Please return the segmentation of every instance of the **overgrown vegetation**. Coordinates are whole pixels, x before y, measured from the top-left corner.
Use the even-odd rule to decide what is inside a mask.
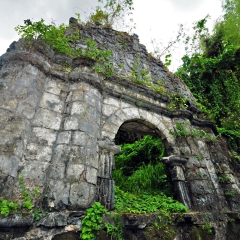
[[[115,210],[116,212],[125,213],[135,213],[139,214],[142,213],[159,212],[163,214],[167,215],[172,212],[185,212],[187,211],[187,207],[173,199],[172,197],[169,197],[162,193],[163,194],[155,194],[155,195],[146,191],[146,192],[135,194],[128,192],[122,191],[119,187],[115,187]]]
[[[170,196],[172,192],[172,188],[169,182],[169,177],[165,165],[159,161],[164,153],[164,147],[162,142],[159,138],[155,138],[151,136],[145,136],[140,140],[133,143],[123,144],[121,146],[121,152],[115,156],[115,160],[116,170],[113,171],[113,178],[115,181],[117,186],[119,186],[122,190],[137,194],[145,192],[154,193],[159,192],[166,194]]]
[[[207,132],[202,129],[201,130],[193,128],[188,120],[185,120],[185,121],[181,123],[181,122],[176,124],[175,129],[170,129],[170,134],[172,134],[175,138],[183,136],[183,137],[187,137],[200,138],[204,139],[208,141],[212,141],[216,140],[216,136],[212,134],[207,133]]]
[[[240,21],[240,0],[223,0],[223,9],[225,13],[222,19],[215,24],[213,33],[211,36],[205,26],[207,19],[207,17],[195,24],[195,39],[193,39],[198,47],[192,54],[185,55],[182,59],[183,63],[182,67],[177,71],[177,75],[186,83],[198,101],[207,111],[210,116],[215,122],[217,124],[219,133],[228,138],[229,145],[233,151],[240,153],[240,73],[239,63],[240,61],[240,35],[239,31]]]
[[[102,215],[105,213],[107,213],[107,210],[98,202],[96,202],[91,206],[92,207],[87,209],[86,214],[83,220],[82,221],[82,228],[80,238],[83,239],[88,239],[92,240],[96,239],[96,235],[99,230],[101,229],[102,219]]]
[[[148,87],[154,91],[159,92],[157,93],[165,94],[166,92],[166,90],[161,80],[156,81],[157,83],[158,84],[153,84],[153,80],[148,69],[139,69],[140,57],[141,56],[137,55],[134,60],[133,65],[133,69],[131,72],[131,80],[134,82]]]
[[[18,25],[15,29],[22,38],[26,38],[28,41],[28,46],[30,46],[33,39],[40,39],[47,44],[54,50],[59,53],[65,54],[73,58],[76,57],[87,57],[92,59],[96,62],[93,68],[98,72],[103,74],[107,77],[110,77],[113,73],[113,66],[109,59],[112,55],[112,51],[106,49],[99,49],[95,41],[89,38],[85,39],[81,39],[81,35],[79,30],[74,30],[73,34],[66,36],[65,31],[68,26],[64,24],[57,26],[54,23],[47,25],[42,18],[39,22],[33,22],[29,19],[24,21],[24,25]],[[86,48],[75,48],[76,41],[84,41],[86,45]]]
[[[17,213],[21,213],[25,212],[29,213],[33,213],[36,220],[39,220],[42,214],[42,211],[37,204],[33,205],[33,202],[38,203],[42,198],[38,188],[36,188],[32,191],[26,187],[24,183],[23,175],[21,172],[19,179],[19,188],[21,189],[21,193],[18,199],[13,201],[11,201],[7,200],[2,197],[0,197],[0,215],[4,215],[6,217],[10,214]]]
[[[173,191],[168,172],[164,164],[159,161],[164,154],[164,146],[161,140],[158,138],[150,136],[145,136],[141,139],[134,141],[134,134],[127,134],[127,136],[125,131],[125,138],[132,140],[125,144],[121,144],[121,152],[115,156],[116,170],[113,171],[113,178],[116,182],[115,193],[115,211],[119,213],[126,213],[141,214],[158,212],[160,218],[163,216],[171,220],[171,212],[184,212],[188,210],[184,205],[173,199],[172,195]],[[165,234],[170,234],[170,231],[166,225],[171,223],[167,222],[168,223],[158,225],[158,229],[166,230]],[[118,143],[122,138],[117,134],[116,138]]]

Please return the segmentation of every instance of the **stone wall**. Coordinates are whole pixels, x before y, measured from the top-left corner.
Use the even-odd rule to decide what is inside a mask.
[[[0,57],[0,195],[10,200],[18,199],[20,195],[18,178],[22,172],[26,187],[33,189],[38,187],[43,199],[34,201],[37,205],[52,211],[38,222],[33,221],[33,216],[22,217],[17,215],[11,220],[1,217],[0,228],[9,233],[9,237],[5,234],[3,239],[39,239],[35,237],[43,234],[45,239],[50,239],[57,234],[79,230],[80,223],[85,210],[95,201],[99,201],[109,209],[114,209],[114,182],[111,175],[114,168],[114,155],[121,150],[114,143],[115,136],[120,128],[161,137],[166,148],[166,155],[162,160],[169,167],[174,185],[175,196],[192,211],[207,212],[238,212],[240,208],[239,197],[240,193],[238,177],[229,163],[230,154],[223,139],[211,141],[202,138],[182,137],[175,138],[170,131],[177,131],[176,124],[189,120],[188,128],[204,131],[213,137],[215,132],[214,124],[202,118],[195,106],[195,101],[191,93],[183,83],[165,70],[161,62],[149,57],[144,46],[139,43],[136,35],[120,34],[112,29],[99,26],[80,26],[74,22],[73,27],[81,29],[81,35],[95,39],[101,47],[105,46],[113,50],[113,62],[116,74],[109,79],[104,80],[102,76],[96,73],[83,59],[80,64],[66,56],[57,54],[41,41],[34,41],[31,48],[26,48],[23,40],[12,43],[6,54]],[[188,98],[188,109],[168,109],[169,100],[167,97],[129,80],[136,55],[140,56],[139,69],[149,69],[153,84],[160,79],[164,85],[168,94],[177,93]],[[225,229],[225,219],[216,229],[215,239],[223,239],[223,230],[219,230],[219,226]],[[21,238],[12,232],[13,227],[24,227]],[[84,41],[79,41],[76,46],[84,48]],[[219,176],[226,178],[227,182],[219,181]],[[73,30],[68,28],[69,33]]]

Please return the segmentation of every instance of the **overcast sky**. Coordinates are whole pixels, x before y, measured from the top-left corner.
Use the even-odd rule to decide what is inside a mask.
[[[208,25],[211,26],[216,19],[221,16],[221,0],[146,0],[134,0],[134,12],[133,17],[136,27],[133,32],[140,36],[140,42],[146,45],[149,52],[153,52],[153,46],[150,41],[154,39],[158,42],[161,42],[164,47],[176,34],[180,24],[184,24],[184,26],[191,26],[192,23],[203,18],[208,14],[212,17]],[[98,0],[37,0],[0,0],[0,56],[4,53],[13,40],[17,40],[18,36],[14,29],[17,25],[22,24],[24,19],[30,19],[34,21],[39,21],[42,17],[49,24],[53,19],[57,24],[64,23],[68,24],[69,17],[75,17],[75,13],[80,13],[83,18],[87,17],[89,12],[91,12],[98,4]],[[173,72],[180,63],[180,56],[182,53],[182,49],[175,49],[173,53],[174,57],[174,62],[172,68]]]

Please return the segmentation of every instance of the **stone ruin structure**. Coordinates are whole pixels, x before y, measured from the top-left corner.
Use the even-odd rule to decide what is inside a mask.
[[[85,210],[98,200],[109,209],[114,209],[114,182],[111,174],[114,167],[114,156],[121,149],[113,142],[119,129],[137,133],[158,136],[162,139],[166,149],[163,161],[168,167],[171,173],[175,194],[179,200],[189,208],[191,212],[183,214],[182,220],[177,221],[178,228],[175,239],[195,239],[189,229],[195,226],[202,226],[207,217],[215,233],[209,239],[233,239],[229,236],[237,238],[239,232],[240,188],[237,172],[230,162],[231,155],[224,140],[220,138],[215,140],[185,136],[174,137],[173,132],[177,131],[176,124],[188,120],[187,128],[198,131],[202,130],[211,136],[217,134],[213,122],[201,118],[201,112],[196,106],[195,99],[183,82],[167,71],[161,62],[151,57],[136,35],[131,36],[97,24],[93,25],[80,26],[71,17],[69,32],[77,28],[81,30],[81,36],[94,39],[100,48],[104,46],[113,52],[112,58],[115,74],[107,79],[93,70],[91,60],[84,58],[72,59],[65,55],[54,52],[49,46],[38,40],[33,41],[31,48],[26,48],[23,40],[12,43],[6,53],[0,57],[0,196],[12,200],[19,198],[19,175],[23,174],[24,184],[30,189],[38,188],[42,197],[40,201],[35,199],[35,203],[52,210],[39,221],[34,221],[33,216],[16,214],[0,218],[0,239],[74,239],[68,237],[78,231]],[[147,69],[153,85],[160,80],[167,93],[162,94],[130,80],[136,56],[139,56],[138,70]],[[177,95],[188,99],[186,109],[169,108],[172,97]],[[84,41],[80,39],[75,48],[85,48]],[[230,218],[235,220],[234,228],[228,221]],[[135,219],[135,223],[143,220]],[[131,222],[126,217],[125,222]]]

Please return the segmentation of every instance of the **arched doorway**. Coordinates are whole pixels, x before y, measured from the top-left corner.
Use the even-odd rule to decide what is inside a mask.
[[[135,119],[124,122],[120,127],[115,138],[115,144],[121,146],[121,152],[115,155],[115,168],[112,175],[113,179],[115,182],[116,186],[125,191],[136,193],[147,192],[150,194],[164,194],[168,196],[173,196],[173,185],[171,181],[170,173],[168,168],[161,160],[165,153],[165,147],[159,135],[159,131],[153,124],[141,119]]]
[[[183,165],[185,159],[175,155],[174,139],[169,135],[169,131],[161,121],[161,115],[158,119],[157,115],[150,114],[146,110],[146,115],[143,117],[143,110],[140,117],[133,117],[141,114],[136,112],[132,118],[127,116],[129,119],[118,119],[118,111],[114,116],[114,114],[109,117],[102,129],[102,133],[103,137],[101,141],[99,141],[99,168],[97,192],[97,201],[100,201],[107,209],[114,209],[114,181],[112,178],[112,171],[115,167],[114,155],[120,152],[120,148],[115,143],[116,136],[119,130],[130,132],[141,135],[148,135],[161,138],[166,148],[165,152],[167,157],[165,157],[164,161],[168,167],[171,174],[171,179],[174,179],[174,192],[178,200],[190,208],[191,204],[184,176]],[[158,124],[152,124],[149,119],[155,121],[153,122]]]

